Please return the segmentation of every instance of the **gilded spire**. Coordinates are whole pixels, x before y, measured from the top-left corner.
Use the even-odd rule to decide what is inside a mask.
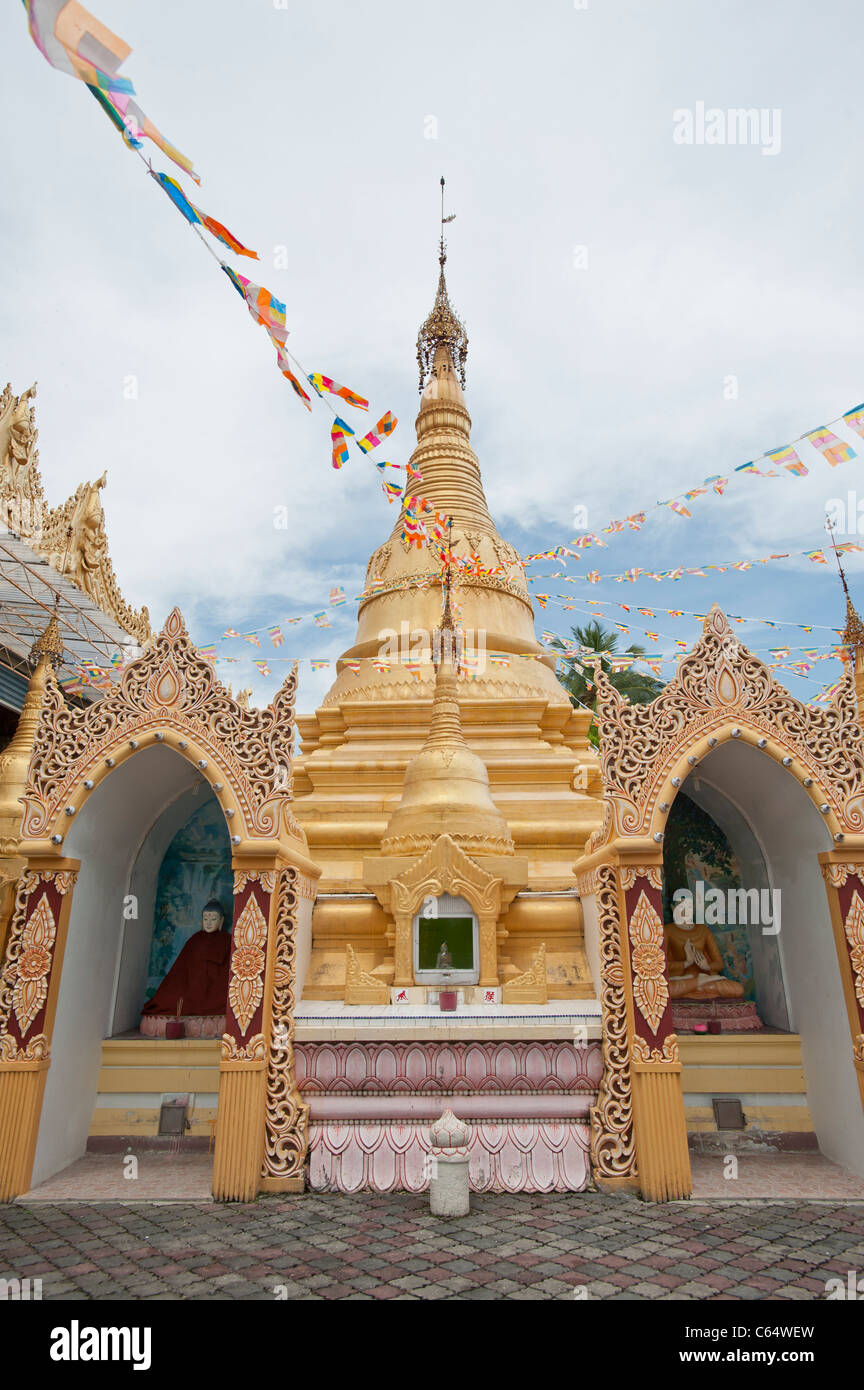
[[[847,589],[846,598],[846,622],[843,635],[844,644],[851,648],[860,649],[864,648],[864,624],[853,603]]]
[[[452,650],[454,631],[448,603],[444,622],[435,635],[438,661],[429,733],[421,751],[411,760],[406,771],[402,797],[389,822],[381,847],[384,855],[425,851],[443,834],[448,834],[468,853],[514,854],[514,847],[507,822],[492,799],[487,768],[481,758],[469,749],[462,731],[456,678]]]
[[[29,658],[31,665],[34,669],[38,667],[43,658],[47,659],[56,670],[62,662],[64,647],[59,627],[57,606],[55,602],[55,609],[45,629],[36,640],[32,646]]]
[[[0,856],[14,855],[17,846],[23,809],[20,799],[26,787],[30,761],[33,753],[50,667],[56,668],[62,659],[63,646],[55,609],[46,627],[31,649],[30,660],[33,671],[14,735],[0,757]]]
[[[464,327],[450,303],[446,283],[445,270],[447,254],[443,227],[454,219],[455,214],[445,217],[444,210],[444,195],[445,181],[442,176],[441,183],[442,194],[441,231],[439,254],[440,273],[437,292],[433,309],[421,327],[417,342],[417,357],[420,377],[419,386],[421,393],[434,367],[437,350],[442,347],[447,349],[452,366],[464,389],[468,346],[468,338]]]
[[[829,519],[825,524],[831,538],[831,545],[833,549],[846,602],[846,620],[843,632],[843,642],[846,649],[843,660],[850,664],[856,691],[859,719],[864,715],[864,624],[853,603],[839,551],[834,537],[834,527]]]

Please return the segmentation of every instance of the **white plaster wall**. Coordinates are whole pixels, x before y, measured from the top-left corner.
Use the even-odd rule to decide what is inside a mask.
[[[592,894],[581,899],[583,914],[583,924],[584,940],[587,960],[595,993],[599,995],[602,978],[599,941],[599,924],[596,895]]]
[[[302,998],[311,957],[312,939],[312,919],[314,904],[314,899],[300,897],[298,903],[296,962],[295,1007]]]
[[[810,1112],[822,1152],[859,1175],[864,1175],[864,1118],[852,1057],[852,1048],[826,892],[816,854],[831,848],[831,840],[821,815],[792,775],[771,758],[747,745],[728,743],[715,750],[700,765],[699,776],[725,794],[747,819],[763,851],[772,887],[781,889],[782,920],[781,943],[789,994],[791,1029],[800,1033]]]
[[[96,1095],[102,1041],[111,1026],[124,896],[130,891],[130,876],[144,838],[162,812],[188,789],[197,776],[193,768],[169,749],[155,747],[143,750],[117,768],[96,790],[70,826],[63,849],[68,858],[80,859],[82,865],[74,892],[32,1184],[37,1185],[84,1154]]]

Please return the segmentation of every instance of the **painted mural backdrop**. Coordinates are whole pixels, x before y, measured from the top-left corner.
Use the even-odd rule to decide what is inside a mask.
[[[725,891],[744,887],[738,861],[724,833],[709,815],[682,792],[677,796],[670,813],[665,839],[664,858],[664,909],[667,921],[672,921],[673,896],[676,890],[687,887],[693,893],[700,878],[707,888],[715,887]],[[756,1000],[751,949],[746,925],[712,924],[710,926],[722,955],[726,973],[744,986],[746,1000]]]
[[[230,841],[221,809],[213,798],[196,811],[176,834],[165,854],[160,868],[156,894],[153,932],[145,998],[151,997],[189,938],[200,929],[202,909],[212,897],[220,900],[226,915],[226,921],[230,926],[233,901],[233,882]]]

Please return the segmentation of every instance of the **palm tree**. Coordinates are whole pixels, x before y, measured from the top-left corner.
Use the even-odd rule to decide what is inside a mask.
[[[601,665],[611,684],[633,704],[649,703],[664,689],[664,683],[656,678],[635,670],[632,666],[622,671],[613,671],[610,656],[604,655],[601,659]],[[572,627],[571,632],[575,643],[591,652],[640,657],[646,653],[643,646],[632,644],[623,652],[617,653],[619,637],[616,632],[602,627],[596,620],[592,620],[586,627]],[[568,668],[559,678],[570,696],[574,706],[587,707],[594,711],[596,704],[596,691],[588,676],[576,669],[575,662],[581,662],[579,657],[564,657]],[[589,732],[589,739],[596,747],[599,741],[596,724],[592,722]],[[558,638],[553,648],[564,652],[567,645]]]

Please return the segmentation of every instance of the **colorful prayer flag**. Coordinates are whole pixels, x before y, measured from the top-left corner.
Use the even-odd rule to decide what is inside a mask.
[[[268,634],[272,641],[274,647],[281,647],[284,643],[284,636],[279,626],[272,626],[268,628]]]
[[[803,552],[804,555],[814,563],[824,564],[828,563],[822,549],[816,549],[808,552]]]
[[[214,218],[204,213],[199,209],[195,208],[202,225],[219,241],[236,254],[253,259],[259,259],[258,254],[252,250],[247,248],[222,224]]]
[[[259,637],[257,632],[250,632],[242,634],[242,638],[250,644],[260,648],[261,645]]]
[[[237,272],[230,272],[230,276],[237,287],[242,286],[242,292],[250,312],[256,323],[265,327],[277,348],[283,346],[288,336],[286,326],[286,305],[280,301],[266,288],[256,285]]]
[[[335,587],[330,589],[330,604],[333,606],[343,606],[347,601],[347,597],[344,589],[340,587]]]
[[[382,487],[389,504],[398,499],[402,499],[403,491],[402,487],[384,480],[382,483]]]
[[[358,676],[360,672],[360,662],[356,660],[344,660],[342,663],[343,668],[348,670]]]
[[[313,659],[310,662],[311,669],[314,671],[329,669],[331,663],[329,660]]]
[[[728,484],[728,479],[720,475],[714,475],[704,480],[705,486],[712,486],[716,494],[722,496]]]
[[[329,618],[325,610],[321,612],[313,615],[316,625],[322,628],[329,628],[331,625]]]
[[[140,147],[142,136],[150,139],[173,162],[183,169],[196,184],[200,184],[200,180],[191,161],[167,140],[134,100],[128,94],[121,92],[102,92],[98,86],[90,86],[90,90],[114,123],[122,129],[126,143],[135,148]]]
[[[203,212],[188,200],[179,184],[169,175],[150,169],[150,174],[160,185],[181,213],[190,224],[203,226],[225,245],[239,254],[258,260],[257,253],[246,248],[220,223]]]
[[[832,467],[856,457],[856,452],[849,444],[845,443],[825,427],[821,427],[808,433],[806,437],[823,456]]]
[[[354,431],[347,423],[337,416],[331,429],[332,453],[332,465],[334,469],[340,469],[349,459],[347,436],[354,436]]]
[[[241,634],[232,628],[229,627],[223,634],[223,639],[236,638],[240,638]]]
[[[265,660],[255,660],[253,663],[260,673],[261,675],[268,676],[271,674],[271,669]]]
[[[847,425],[864,438],[864,403],[845,413],[842,418]]]
[[[392,434],[398,422],[389,410],[378,422],[374,429],[362,438],[356,441],[359,448],[365,453],[371,452],[381,444],[383,438]]]
[[[31,38],[52,67],[107,92],[135,92],[130,79],[118,76],[117,70],[132,51],[130,47],[74,0],[61,3],[56,0],[24,0]]]
[[[691,518],[692,514],[683,503],[680,502],[676,499],[671,499],[666,505],[678,514],[685,517]]]
[[[277,362],[280,370],[290,383],[295,393],[301,400],[308,411],[312,411],[311,399],[302,387],[298,379],[294,373],[286,356],[277,345]]]
[[[780,464],[796,476],[807,476],[809,471],[793,447],[787,446],[782,448],[768,451],[766,456],[771,462]]]
[[[368,408],[370,402],[349,388],[341,385],[330,378],[319,373],[309,373],[308,379],[318,394],[322,397],[325,392],[338,397],[355,407],[364,410]]]

